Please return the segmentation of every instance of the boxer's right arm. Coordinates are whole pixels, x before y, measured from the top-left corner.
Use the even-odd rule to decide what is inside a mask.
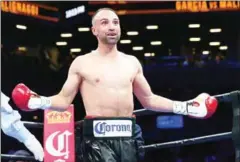
[[[69,69],[68,75],[67,79],[59,93],[53,96],[48,97],[42,96],[40,96],[33,92],[27,87],[23,84],[20,84],[15,87],[12,93],[12,96],[13,100],[19,108],[26,111],[40,109],[50,109],[58,111],[64,111],[69,107],[73,100],[79,88],[79,85],[81,81],[81,77],[78,71],[79,65],[80,57],[79,57],[74,60]]]
[[[81,82],[81,77],[77,70],[77,65],[74,61],[70,67],[68,74],[68,77],[61,90],[58,94],[50,97],[48,98],[50,99],[52,104],[51,105],[51,109],[58,110],[65,110],[69,107],[77,93],[79,88],[79,86]]]

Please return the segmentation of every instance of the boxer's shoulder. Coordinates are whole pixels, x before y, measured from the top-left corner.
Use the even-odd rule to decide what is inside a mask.
[[[136,63],[139,62],[137,58],[134,56],[129,54],[123,53],[121,53],[122,55],[123,56],[127,59]]]
[[[88,62],[86,61],[90,60],[91,55],[89,54],[91,53],[89,53],[82,55],[78,56],[74,59],[73,64],[79,65],[85,63],[83,62]]]
[[[132,55],[126,54],[124,54],[127,58],[130,62],[131,60],[131,63],[135,65],[139,68],[141,67],[141,64],[137,57]]]
[[[83,55],[81,55],[76,57],[73,61],[70,67],[70,70],[69,71],[73,73],[77,73],[80,74],[82,73],[82,69],[84,69],[83,67],[87,65],[90,59],[89,60],[89,55],[87,54]]]

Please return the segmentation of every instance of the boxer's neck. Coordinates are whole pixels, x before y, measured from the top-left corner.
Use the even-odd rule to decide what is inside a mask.
[[[100,43],[99,42],[98,47],[96,51],[98,51],[99,55],[109,57],[116,57],[118,54],[117,46],[116,44],[114,45],[109,45]]]

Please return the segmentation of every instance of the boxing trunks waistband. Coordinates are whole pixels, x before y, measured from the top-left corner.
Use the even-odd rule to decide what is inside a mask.
[[[86,117],[83,121],[83,137],[103,139],[107,139],[124,138],[131,138],[134,136],[135,126],[136,121],[134,117],[96,117],[92,118]]]

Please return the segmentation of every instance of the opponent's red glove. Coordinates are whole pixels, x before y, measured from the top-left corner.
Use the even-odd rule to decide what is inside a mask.
[[[32,91],[25,85],[21,83],[20,83],[13,89],[12,94],[12,98],[15,103],[18,107],[24,111],[31,111],[39,109],[45,109],[50,107],[51,105],[51,101],[50,99],[46,97],[40,96]]]
[[[174,101],[173,106],[173,112],[177,114],[187,115],[194,118],[200,118],[205,119],[211,117],[215,112],[217,108],[218,104],[218,102],[216,98],[209,95],[210,94],[203,93],[199,95],[195,98],[195,99],[184,102],[182,102]]]

